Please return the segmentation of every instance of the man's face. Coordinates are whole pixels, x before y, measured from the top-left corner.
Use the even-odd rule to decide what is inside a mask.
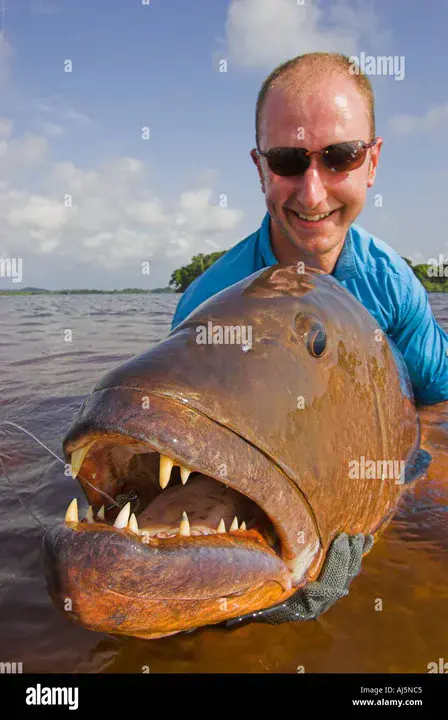
[[[272,219],[272,233],[285,251],[298,250],[303,254],[316,256],[329,252],[342,243],[349,228],[364,207],[367,188],[373,185],[382,140],[378,144],[368,151],[364,165],[350,172],[334,172],[324,166],[320,155],[312,155],[310,167],[301,175],[286,177],[275,175],[269,168],[266,159],[252,151],[251,155],[258,168],[262,189],[266,197],[266,205]],[[309,150],[320,150],[331,144],[356,140],[371,141],[366,103],[351,79],[337,76],[317,79],[302,85],[299,90],[271,89],[266,97],[260,120],[260,150],[264,152],[274,147],[303,147]],[[297,214],[314,215],[331,212],[328,218],[316,221],[300,219]]]

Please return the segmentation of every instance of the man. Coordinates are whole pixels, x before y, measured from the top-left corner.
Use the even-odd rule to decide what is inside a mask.
[[[357,225],[355,220],[365,205],[367,189],[373,186],[383,139],[376,137],[373,93],[368,77],[353,72],[352,62],[342,55],[330,53],[311,53],[293,59],[276,68],[265,81],[259,93],[256,112],[256,148],[250,152],[257,169],[268,210],[260,228],[231,249],[190,285],[179,302],[172,324],[173,329],[196,307],[209,297],[260,269],[281,262],[304,263],[332,275],[366,307],[399,348],[407,364],[417,404],[431,406],[432,424],[437,410],[438,424],[437,442],[448,444],[448,337],[433,316],[426,292],[406,262],[390,247]],[[429,441],[430,428],[424,436]]]

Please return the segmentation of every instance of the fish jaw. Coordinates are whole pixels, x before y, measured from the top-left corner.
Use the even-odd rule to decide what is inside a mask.
[[[82,522],[76,523],[61,523],[47,533],[44,539],[44,569],[50,596],[55,604],[72,621],[93,631],[127,635],[151,639],[209,624],[215,624],[250,611],[267,607],[282,601],[292,594],[291,574],[275,552],[246,533],[242,532],[196,537],[193,542],[180,536],[165,539],[149,538],[148,543],[143,543],[128,528],[119,530],[102,524]]]
[[[94,392],[86,401],[63,446],[67,460],[74,458],[73,468],[91,506],[83,522],[71,508],[65,521],[47,533],[43,546],[44,566],[50,595],[57,606],[64,610],[67,598],[71,598],[69,618],[92,630],[153,638],[218,622],[280,603],[317,574],[323,555],[312,516],[298,488],[262,453],[233,432],[171,398],[150,393],[148,408],[142,413],[142,391],[129,388],[111,388]],[[216,505],[222,497],[224,528],[211,510],[202,528],[199,513],[195,520],[195,500],[190,498],[187,520],[182,519],[181,504],[196,485],[200,503],[209,491]],[[106,503],[102,491],[112,499],[126,495],[131,487],[142,504],[131,519],[132,506],[126,511]],[[192,478],[179,474],[175,481],[166,476],[166,462],[194,474]],[[247,508],[254,510],[252,526],[243,524]],[[172,527],[177,510],[177,528]]]

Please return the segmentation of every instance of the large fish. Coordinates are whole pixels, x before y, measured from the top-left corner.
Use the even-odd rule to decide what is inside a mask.
[[[221,621],[278,604],[318,577],[332,540],[341,532],[378,534],[389,522],[406,488],[425,474],[418,418],[404,361],[366,309],[332,277],[312,269],[280,265],[261,270],[205,301],[159,344],[108,373],[85,400],[63,442],[65,456],[91,504],[85,519],[79,519],[75,500],[63,521],[46,534],[43,546],[44,565],[50,596],[69,618],[92,630],[153,639]]]

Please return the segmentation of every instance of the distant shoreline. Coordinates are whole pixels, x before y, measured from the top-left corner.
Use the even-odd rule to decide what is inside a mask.
[[[123,294],[127,295],[132,294],[176,294],[175,290],[171,288],[163,288],[147,289],[131,288],[119,290],[97,290],[93,289],[69,290],[53,290],[53,291],[44,289],[24,288],[25,289],[11,290],[0,290],[0,296],[9,295],[15,296],[18,295],[89,295],[112,294]]]

